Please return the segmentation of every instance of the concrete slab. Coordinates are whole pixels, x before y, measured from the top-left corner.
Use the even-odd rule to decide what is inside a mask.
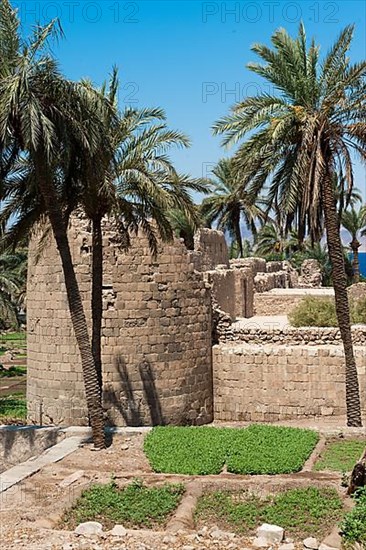
[[[4,492],[13,486],[30,476],[38,472],[43,467],[59,461],[76,450],[85,440],[85,436],[72,436],[65,439],[36,457],[28,460],[0,474],[0,494]]]

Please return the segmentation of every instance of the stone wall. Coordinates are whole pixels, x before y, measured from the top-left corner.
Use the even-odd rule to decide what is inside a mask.
[[[213,348],[214,391],[214,415],[216,421],[234,421],[267,422],[317,416],[345,415],[345,378],[343,349],[337,346],[321,346],[317,347],[301,346],[219,344]],[[356,359],[359,377],[362,410],[366,411],[366,350],[364,346],[355,348]]]
[[[254,308],[255,314],[259,316],[272,315],[288,315],[305,297],[301,295],[277,295],[270,292],[266,292],[262,293],[256,293],[254,296]]]
[[[319,288],[322,284],[322,274],[317,260],[311,259],[304,261],[301,267],[301,272],[300,277],[298,273],[287,260],[279,261],[267,261],[263,258],[251,257],[240,259],[230,261],[230,266],[239,266],[251,269],[254,280],[254,288],[256,293],[262,293],[278,288]]]
[[[235,289],[235,316],[241,318],[251,318],[254,314],[254,281],[250,270],[246,268],[236,268],[234,265]]]
[[[223,311],[227,313],[232,321],[234,321],[236,317],[236,291],[234,270],[224,269],[216,269],[216,270],[205,272],[205,278],[210,285],[213,301]]]
[[[229,316],[232,322],[238,317],[244,318],[253,316],[254,306],[254,301],[253,278],[250,271],[244,268],[227,269],[223,268],[216,268],[216,269],[205,273],[205,279],[211,287],[211,292],[213,303]]]
[[[270,327],[256,326],[255,323],[250,323],[236,322],[221,328],[220,333],[220,342],[224,343],[235,342],[253,344],[296,345],[307,345],[311,346],[341,344],[342,342],[339,329],[334,327],[295,327],[288,325],[277,327],[272,326]],[[354,345],[361,346],[366,344],[366,325],[352,327],[352,336]]]
[[[194,258],[195,268],[200,271],[209,271],[214,269],[219,265],[229,267],[229,255],[226,240],[223,232],[211,229],[201,228],[196,233],[194,237],[194,251],[192,254]]]
[[[304,288],[283,289],[275,288],[266,292],[256,292],[254,295],[254,308],[255,314],[259,316],[280,315],[289,315],[293,309],[299,305],[301,301],[308,296],[315,298],[334,298],[334,292],[332,288],[324,288],[319,289],[315,288],[302,289]]]
[[[202,274],[197,272],[183,243],[177,240],[173,244],[160,246],[157,257],[152,259],[146,239],[141,236],[133,239],[131,250],[126,254],[121,251],[115,237],[115,232],[107,225],[104,229],[104,304],[102,341],[104,388],[104,404],[110,424],[146,425],[167,423],[182,424],[202,424],[212,420],[211,310],[210,292]],[[35,259],[36,238],[30,244],[27,303],[28,323],[28,421],[33,422],[54,423],[58,425],[84,425],[88,423],[83,380],[78,349],[71,324],[60,260],[52,238],[36,264]],[[86,222],[79,221],[71,226],[69,235],[76,272],[88,321],[90,320],[91,238]]]

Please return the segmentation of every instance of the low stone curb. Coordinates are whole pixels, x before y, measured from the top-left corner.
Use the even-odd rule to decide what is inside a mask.
[[[81,436],[75,436],[73,437],[68,437],[59,443],[43,452],[40,456],[30,459],[0,474],[0,493],[3,493],[13,486],[39,471],[43,467],[59,461],[76,450],[85,440],[85,438]]]

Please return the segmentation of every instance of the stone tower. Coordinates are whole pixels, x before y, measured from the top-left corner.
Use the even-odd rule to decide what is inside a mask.
[[[177,240],[170,244],[160,245],[157,257],[152,258],[146,239],[140,235],[132,239],[131,249],[126,253],[122,251],[116,239],[116,232],[106,223],[104,229],[104,271],[102,344],[104,389],[103,400],[109,423],[113,425],[201,424],[212,421],[211,303],[210,292],[202,274],[194,270],[194,257],[188,253],[183,243]],[[71,324],[61,264],[54,241],[52,237],[36,262],[38,239],[34,238],[30,245],[27,302],[28,332],[28,420],[37,424],[76,425],[87,425],[88,421],[79,353]],[[70,225],[69,238],[77,276],[88,321],[90,320],[91,270],[91,235],[86,220],[74,219]]]

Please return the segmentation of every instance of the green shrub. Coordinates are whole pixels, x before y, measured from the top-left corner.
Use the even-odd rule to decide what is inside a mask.
[[[324,488],[308,487],[299,489],[292,489],[262,498],[256,495],[246,491],[237,492],[221,491],[204,494],[199,500],[196,511],[196,520],[205,524],[209,522],[216,523],[222,527],[246,535],[254,534],[256,528],[262,523],[281,525],[288,534],[301,538],[317,535],[321,536],[329,530],[329,526],[340,519],[343,507],[341,499],[334,488]]]
[[[184,492],[184,486],[180,484],[167,484],[156,487],[147,487],[137,480],[121,490],[113,481],[107,485],[94,485],[85,491],[75,504],[64,516],[62,523],[73,529],[81,522],[90,521],[98,521],[107,529],[117,524],[122,524],[127,527],[150,527],[163,524],[179,503]]]
[[[145,438],[144,449],[154,471],[164,473],[172,473],[192,475],[219,474],[226,462],[228,472],[244,474],[278,474],[299,471],[311,453],[318,440],[318,436],[314,431],[266,425],[252,425],[245,429],[229,428],[197,427],[156,427]]]
[[[296,327],[312,326],[317,327],[337,327],[338,323],[337,319],[334,299],[329,297],[319,297],[307,296],[290,312],[289,317],[290,324]],[[354,324],[366,324],[366,298],[350,303],[351,322]]]
[[[342,534],[347,542],[359,542],[366,543],[366,486],[355,494],[356,503],[355,507],[348,513],[346,515],[340,527],[342,532]]]
[[[366,324],[366,296],[365,298],[358,300],[357,301],[353,303],[351,310],[352,318],[353,323],[358,324]]]
[[[310,326],[323,327],[333,327],[338,326],[338,323],[336,315],[334,299],[325,297],[319,298],[307,296],[290,312],[289,317],[290,324],[296,327]]]

